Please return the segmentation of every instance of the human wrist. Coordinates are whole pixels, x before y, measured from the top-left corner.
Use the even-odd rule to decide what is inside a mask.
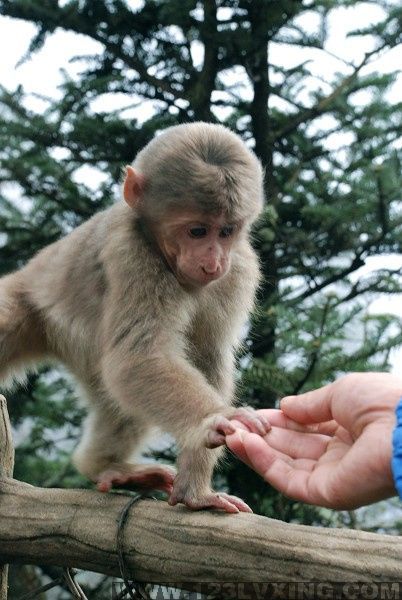
[[[391,463],[392,473],[395,487],[400,498],[402,499],[402,396],[398,402],[395,409],[396,421],[395,427],[393,431],[392,440],[393,451]]]

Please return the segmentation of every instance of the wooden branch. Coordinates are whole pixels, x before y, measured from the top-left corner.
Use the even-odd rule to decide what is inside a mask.
[[[163,501],[141,500],[131,507],[123,534],[124,555],[127,569],[133,579],[144,582],[173,582],[187,584],[201,582],[299,582],[303,581],[326,582],[330,581],[355,582],[380,581],[397,582],[402,580],[402,538],[345,529],[329,529],[289,524],[255,515],[244,514],[232,515],[209,511],[191,512],[183,507],[170,507]],[[121,494],[103,494],[95,491],[50,489],[37,488],[11,479],[2,479],[0,483],[0,561],[9,562],[70,566],[104,573],[111,576],[120,576],[116,547],[118,523],[122,512],[130,498]]]
[[[0,477],[12,477],[14,465],[14,451],[11,430],[11,425],[9,419],[6,401],[4,397],[0,395]],[[7,600],[8,584],[8,565],[0,563],[0,600]]]

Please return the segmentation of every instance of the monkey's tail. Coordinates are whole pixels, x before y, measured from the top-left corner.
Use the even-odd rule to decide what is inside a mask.
[[[23,281],[19,272],[0,278],[0,382],[2,387],[8,387],[15,381],[23,380],[26,370],[34,365],[45,351],[45,337],[38,316],[26,300],[27,296],[23,289]]]

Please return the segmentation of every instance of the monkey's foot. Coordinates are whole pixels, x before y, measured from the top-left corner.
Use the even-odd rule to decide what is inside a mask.
[[[173,483],[176,473],[174,469],[168,466],[153,465],[149,466],[142,466],[132,465],[128,463],[117,463],[112,465],[107,469],[100,473],[96,479],[97,489],[102,492],[107,492],[113,487],[136,488],[142,490],[159,490],[171,494],[173,487]]]
[[[271,428],[269,421],[259,413],[250,407],[240,407],[234,409],[230,415],[226,416],[219,414],[207,418],[206,423],[207,431],[205,445],[209,448],[215,448],[225,444],[225,436],[234,433],[235,429],[235,425],[230,421],[235,420],[241,423],[251,432],[264,436]]]
[[[173,491],[169,498],[168,503],[172,506],[181,503],[191,510],[199,510],[209,508],[219,509],[229,513],[234,513],[245,512],[252,513],[252,511],[248,505],[239,498],[225,493],[219,493],[212,491],[211,492],[195,496],[188,494],[182,495]]]

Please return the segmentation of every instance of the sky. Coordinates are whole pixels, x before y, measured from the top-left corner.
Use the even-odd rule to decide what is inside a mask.
[[[58,94],[57,86],[63,81],[62,69],[66,69],[72,76],[82,68],[82,64],[69,62],[73,55],[83,55],[101,50],[102,46],[88,37],[58,30],[48,38],[43,49],[34,55],[32,59],[18,66],[18,62],[25,53],[36,28],[31,24],[0,16],[0,84],[11,90],[22,84],[27,92],[44,96],[54,96]],[[373,40],[367,39],[345,37],[348,31],[374,23],[381,19],[382,11],[381,6],[371,3],[366,3],[358,7],[340,8],[335,11],[328,24],[329,35],[326,54],[310,49],[302,50],[276,45],[271,46],[271,59],[288,68],[300,62],[303,56],[311,59],[310,68],[316,77],[313,86],[319,84],[325,92],[328,86],[323,79],[338,71],[347,72],[348,67],[340,59],[357,63],[371,46]],[[382,55],[375,63],[364,69],[363,74],[375,70],[382,72],[398,72],[402,67],[402,51],[400,47]],[[391,312],[402,315],[402,298],[394,296],[379,298],[373,302],[370,309],[373,312]],[[373,257],[355,276],[377,267],[402,268],[402,255],[394,255],[387,257]],[[401,75],[389,93],[390,100],[402,101],[402,79]],[[402,363],[402,349],[393,351],[392,357],[393,371],[399,374]],[[314,30],[317,25],[315,15],[311,13],[303,16],[303,26]],[[136,110],[136,115],[139,120],[147,118],[150,108],[142,106]],[[44,103],[37,97],[30,100],[30,108],[40,110]],[[104,110],[110,102],[110,98],[103,98],[98,106]],[[202,48],[194,46],[194,55],[202,59]],[[363,91],[357,101],[364,104],[365,98]],[[137,0],[129,0],[129,4],[134,7],[139,4]],[[333,140],[333,144],[345,143],[337,138]],[[114,97],[114,109],[119,99]],[[127,99],[122,97],[120,101],[128,103]],[[309,94],[307,89],[300,94]]]

